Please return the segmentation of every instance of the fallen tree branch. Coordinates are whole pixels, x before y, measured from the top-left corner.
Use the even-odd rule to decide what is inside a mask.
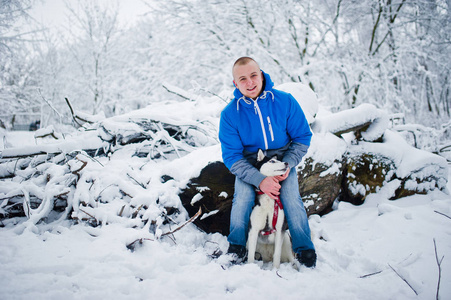
[[[450,219],[451,219],[451,217],[445,214],[438,211],[434,210],[435,213],[442,215]]]
[[[75,148],[73,143],[68,142],[64,142],[60,144],[56,148],[53,144],[35,145],[24,148],[9,148],[5,149],[0,152],[0,159],[8,159],[25,158],[37,156],[42,155],[59,155],[59,154],[77,151],[90,152],[96,152],[103,149],[104,143],[99,138],[99,141],[96,141],[98,147],[92,147],[92,144],[85,144],[86,148],[83,148],[84,145],[76,144],[77,147],[81,146],[82,148],[73,149]],[[61,150],[65,148],[65,151]],[[95,160],[94,158],[91,159]]]
[[[137,209],[135,212],[134,211],[131,217],[132,219],[137,217],[138,214],[141,209],[143,208],[144,204],[141,204]]]
[[[125,174],[132,180],[143,188],[146,189],[145,185],[142,183],[138,181],[134,178],[128,173]]]
[[[62,196],[65,196],[69,194],[70,192],[71,191],[67,191],[63,192],[54,196],[56,198],[62,198]]]
[[[79,176],[80,176],[79,172],[85,168],[88,162],[86,161],[84,161],[80,159],[77,157],[74,158],[82,163],[82,165],[79,169],[72,171],[72,174]]]
[[[53,130],[49,133],[45,133],[40,135],[35,135],[35,138],[44,138],[49,136],[55,139],[55,140],[59,140],[60,139],[56,136],[54,131]]]
[[[77,121],[79,120],[86,123],[90,124],[94,123],[92,121],[85,119],[76,114],[75,113],[68,99],[69,98],[65,98],[66,102],[69,107],[72,117],[73,120],[78,126],[83,127],[83,124],[81,124]]]
[[[99,160],[94,157],[92,157],[82,152],[80,152],[77,154],[83,155],[88,158],[95,162],[96,162],[103,167],[105,166],[99,161]],[[107,152],[105,151],[104,151],[105,153]],[[98,148],[97,150],[99,150]]]
[[[87,212],[80,208],[78,209],[93,219],[96,220],[97,223],[99,221],[93,216]]]
[[[439,261],[437,250],[435,238],[433,239],[434,245],[435,255],[436,261],[438,268],[438,279],[436,295],[436,300],[440,299],[439,298],[439,294],[441,279],[441,265],[444,258],[444,256],[443,255]]]
[[[72,107],[67,97],[65,99],[67,104],[69,107],[73,121],[79,126],[82,127],[83,125],[81,124],[76,120],[74,112]]]
[[[384,271],[378,271],[376,272],[375,272],[368,274],[360,276],[359,278],[365,278],[375,275],[382,273]]]
[[[154,241],[153,239],[145,238],[140,238],[138,239],[137,239],[131,243],[126,245],[126,248],[133,252],[135,249],[135,245],[138,241],[139,244],[142,244],[144,240]]]
[[[126,206],[127,205],[123,205],[118,215],[120,217],[122,217],[122,214]]]
[[[389,263],[388,265],[402,280],[413,290],[416,295],[418,295],[418,293],[405,278],[400,275]]]
[[[41,150],[31,151],[25,154],[20,154],[8,153],[10,152],[6,151],[10,149],[6,149],[1,153],[0,158],[3,159],[16,159],[32,157],[41,155],[56,154],[54,155],[60,154],[63,152],[61,150],[57,150],[52,152],[48,152],[44,150]]]
[[[167,232],[161,235],[162,236],[169,235],[174,233],[179,230],[185,226],[189,223],[193,222],[195,220],[201,215],[203,209],[199,208],[199,211],[192,217],[187,221],[180,226],[173,230],[169,232]],[[154,241],[154,240],[147,238],[139,238],[134,241],[126,246],[126,248],[133,252],[135,250],[136,246],[135,244],[137,243],[142,244],[144,240]]]
[[[173,230],[162,234],[161,236],[164,236],[175,233],[176,232],[181,229],[188,224],[193,222],[194,221],[200,216],[202,212],[202,208],[200,206],[199,209],[197,213],[187,221],[180,226]]]

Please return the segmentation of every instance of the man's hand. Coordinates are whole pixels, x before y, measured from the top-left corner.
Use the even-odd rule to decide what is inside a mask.
[[[279,181],[279,182],[285,180],[288,176],[290,172],[290,169],[288,168],[285,174],[277,176],[275,176],[275,179]]]
[[[267,177],[260,183],[259,188],[262,192],[266,194],[271,198],[275,200],[276,200],[278,196],[280,193],[279,191],[281,187],[278,180],[274,177],[272,176],[268,176],[270,177]],[[283,176],[286,174],[282,175]]]

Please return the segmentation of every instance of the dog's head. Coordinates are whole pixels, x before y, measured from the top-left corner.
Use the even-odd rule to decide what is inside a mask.
[[[257,155],[257,159],[256,168],[259,169],[262,174],[266,176],[277,176],[282,175],[287,171],[288,167],[288,163],[283,162],[279,160],[278,160],[276,156],[270,158],[264,155],[263,151],[259,148]]]

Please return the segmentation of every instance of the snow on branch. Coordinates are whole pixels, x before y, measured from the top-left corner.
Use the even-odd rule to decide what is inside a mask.
[[[25,148],[10,148],[2,150],[0,154],[0,159],[7,159],[22,158],[40,155],[53,155],[65,153],[70,153],[76,151],[94,152],[105,147],[108,145],[97,136],[92,134],[87,134],[86,136],[80,137],[75,138],[57,142],[52,144],[44,144],[40,145],[28,146]],[[56,136],[57,135],[52,130],[52,134]],[[47,133],[47,130],[42,132]]]
[[[106,118],[103,112],[100,113],[96,115],[90,115],[83,112],[74,110],[68,98],[64,98],[66,102],[69,107],[73,121],[80,127],[81,127],[85,126],[78,121],[80,121],[84,123],[92,124],[100,121]]]
[[[167,91],[170,93],[174,94],[186,100],[192,101],[198,98],[198,96],[194,94],[188,92],[182,89],[172,85],[168,83],[163,83],[162,86]]]
[[[357,137],[370,142],[378,140],[384,133],[387,128],[388,128],[389,120],[388,114],[382,110],[378,109],[373,104],[364,104],[352,109],[346,110],[320,118],[316,119],[312,126],[313,131],[319,133],[330,132],[338,136],[348,132],[357,131]]]

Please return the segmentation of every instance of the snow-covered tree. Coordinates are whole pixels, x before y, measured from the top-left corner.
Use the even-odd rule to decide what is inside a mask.
[[[23,28],[24,20],[29,19],[28,10],[30,9],[32,1],[24,0],[12,0],[10,1],[2,1],[0,5],[0,117],[4,126],[8,127],[12,126],[17,117],[33,114],[39,106],[30,97],[31,90],[35,87],[36,81],[33,75],[34,69],[33,62],[26,48],[26,43],[33,40],[32,32]]]
[[[125,29],[118,22],[119,7],[115,4],[106,6],[97,1],[67,2],[71,12],[66,26],[59,36],[49,40],[48,51],[41,52],[32,76],[41,91],[34,99],[46,99],[42,106],[49,110],[48,101],[57,110],[68,112],[64,99],[68,98],[76,108],[91,113],[103,111],[108,115],[120,114],[169,97],[167,90],[176,87],[197,92],[219,95],[226,100],[232,90],[231,65],[236,58],[245,55],[253,56],[270,75],[276,84],[290,81],[306,83],[316,91],[323,104],[336,111],[355,107],[363,103],[370,103],[393,112],[404,113],[407,121],[438,127],[449,119],[450,109],[450,12],[449,1],[439,0],[421,1],[363,0],[329,0],[320,2],[287,0],[262,1],[250,0],[227,0],[216,2],[201,0],[185,1],[181,0],[153,1],[148,0],[148,9],[134,27]],[[18,84],[14,83],[16,89],[23,91]]]
[[[154,54],[155,62],[162,81],[168,80],[184,88],[191,88],[193,80],[202,86],[214,91],[230,86],[230,65],[236,57],[249,54],[259,61],[264,69],[270,72],[276,82],[301,81],[313,87],[325,102],[337,110],[354,107],[362,103],[372,103],[382,108],[405,113],[410,121],[418,120],[432,126],[434,122],[425,121],[423,112],[428,111],[438,124],[448,117],[449,109],[449,65],[445,57],[449,52],[449,7],[446,1],[409,1],[373,0],[362,1],[342,0],[331,0],[322,2],[281,0],[267,2],[234,0],[215,2],[199,0],[189,1],[171,0],[156,5],[151,1],[148,20],[155,30],[149,50]]]
[[[71,55],[70,60],[73,74],[72,79],[73,88],[79,92],[73,95],[79,99],[73,99],[83,105],[83,109],[88,109],[94,114],[107,108],[111,111],[114,111],[114,107],[109,107],[115,96],[109,89],[110,80],[114,79],[114,74],[116,70],[114,63],[114,55],[118,50],[119,46],[117,40],[120,33],[117,20],[118,12],[117,6],[111,5],[101,5],[96,1],[80,1],[76,7],[67,2],[68,7],[70,12],[69,19],[71,26],[69,30],[71,34],[68,41],[68,49]]]

